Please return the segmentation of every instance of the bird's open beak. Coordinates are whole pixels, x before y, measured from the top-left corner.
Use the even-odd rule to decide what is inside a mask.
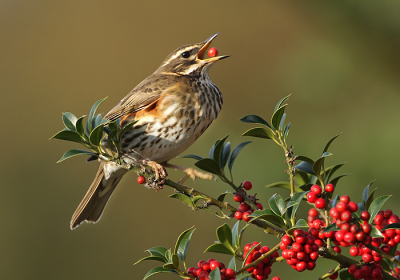
[[[206,40],[205,40],[203,44],[204,44],[199,51],[198,56],[197,54],[197,59],[202,60],[208,62],[213,62],[229,57],[229,55],[221,56],[217,56],[209,58],[204,59],[205,53],[206,53],[208,48],[211,44],[214,38],[215,38],[220,34],[218,33],[217,33],[213,35]]]

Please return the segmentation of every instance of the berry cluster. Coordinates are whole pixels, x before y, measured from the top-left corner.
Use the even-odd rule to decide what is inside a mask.
[[[366,263],[364,264],[358,265],[354,264],[350,265],[348,269],[349,273],[352,274],[355,279],[375,280],[379,280],[383,279],[383,269],[381,265],[377,264],[370,264]]]
[[[279,256],[279,254],[276,250],[271,256],[265,258],[254,267],[247,268],[247,272],[252,273],[252,278],[259,280],[267,279],[271,272],[271,267],[272,263],[271,261]],[[268,253],[271,249],[267,246],[261,247],[258,242],[255,242],[244,245],[244,253],[243,258],[247,260],[244,265],[246,266],[250,264],[254,261],[258,259],[264,254]],[[278,277],[273,277],[277,280],[280,278]]]
[[[336,205],[330,209],[329,214],[332,218],[336,225],[340,230],[336,231],[334,235],[333,240],[335,244],[340,246],[347,247],[354,245],[360,242],[367,244],[370,244],[372,241],[370,234],[372,230],[372,225],[368,223],[370,216],[369,211],[362,211],[360,217],[363,222],[361,226],[358,219],[354,219],[351,214],[358,210],[358,206],[355,202],[351,201],[349,196],[345,195],[340,197],[340,201]]]
[[[281,240],[280,247],[283,250],[282,253],[283,258],[285,258],[288,264],[292,266],[292,268],[300,272],[306,270],[313,270],[316,266],[316,260],[319,256],[318,253],[319,245],[315,241],[315,239],[313,235],[300,229],[297,229],[293,232],[294,240],[288,235],[284,235]]]
[[[389,224],[398,223],[400,222],[399,218],[398,216],[393,214],[393,212],[389,209],[390,210],[382,211],[378,212],[374,219],[374,223],[375,223],[377,229],[380,230]],[[382,233],[384,237],[381,242],[388,245],[391,247],[395,247],[399,242],[400,244],[400,229],[387,229],[382,232]]]
[[[192,276],[197,277],[197,279],[201,280],[205,280],[209,279],[209,273],[213,270],[219,267],[220,271],[221,280],[236,279],[234,270],[230,268],[226,269],[224,264],[214,259],[209,259],[206,261],[202,260],[198,262],[197,267],[192,267],[188,268],[187,272]]]
[[[239,193],[235,193],[234,195],[234,199],[235,201],[240,203],[240,206],[238,207],[238,211],[235,212],[234,217],[238,220],[243,220],[247,222],[252,218],[248,217],[255,211],[250,205],[244,202],[244,198],[243,195],[247,195],[245,190],[251,190],[252,188],[252,183],[249,181],[245,181],[242,185],[243,190],[243,194]],[[263,209],[263,205],[261,203],[257,202],[258,198],[257,200],[255,196],[249,196],[247,197],[255,201],[255,204],[259,211]]]
[[[315,184],[311,187],[310,191],[307,195],[307,201],[310,203],[314,203],[316,208],[320,209],[324,209],[325,208],[327,204],[325,199],[322,197],[323,193],[321,186]],[[325,187],[325,193],[332,193],[334,190],[334,186],[331,184],[327,184]]]

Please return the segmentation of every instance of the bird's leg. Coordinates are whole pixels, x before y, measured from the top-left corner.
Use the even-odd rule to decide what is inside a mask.
[[[166,162],[162,163],[163,166],[169,168],[174,168],[175,170],[179,170],[185,172],[186,174],[183,178],[178,181],[178,184],[183,184],[189,177],[193,179],[194,181],[197,177],[198,178],[209,180],[215,180],[216,178],[213,174],[205,172],[200,171],[193,168],[188,168],[181,166],[176,165],[168,163],[169,162]]]

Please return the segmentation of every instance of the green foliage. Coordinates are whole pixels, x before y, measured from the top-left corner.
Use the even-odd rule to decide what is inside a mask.
[[[120,143],[123,136],[136,122],[133,122],[126,125],[121,129],[120,124],[120,119],[112,122],[102,118],[101,114],[95,115],[96,111],[99,106],[106,98],[104,98],[97,101],[91,108],[86,125],[86,132],[83,123],[84,116],[80,117],[79,119],[73,114],[69,112],[62,114],[62,120],[65,128],[50,138],[51,139],[56,139],[79,143],[89,150],[73,149],[64,153],[59,162],[74,156],[81,155],[92,156],[100,158],[103,160],[116,160],[120,158]],[[107,133],[107,147],[101,142],[105,138],[105,133]]]

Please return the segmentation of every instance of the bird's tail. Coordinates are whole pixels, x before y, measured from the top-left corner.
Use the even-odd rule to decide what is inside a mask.
[[[77,208],[72,217],[70,224],[71,229],[74,229],[84,222],[84,221],[96,223],[100,219],[106,205],[113,192],[127,170],[123,169],[116,169],[106,175],[109,177],[107,179],[105,175],[105,169],[109,168],[110,163],[106,163],[102,162],[100,165],[96,175],[89,189],[85,195],[83,199]]]

